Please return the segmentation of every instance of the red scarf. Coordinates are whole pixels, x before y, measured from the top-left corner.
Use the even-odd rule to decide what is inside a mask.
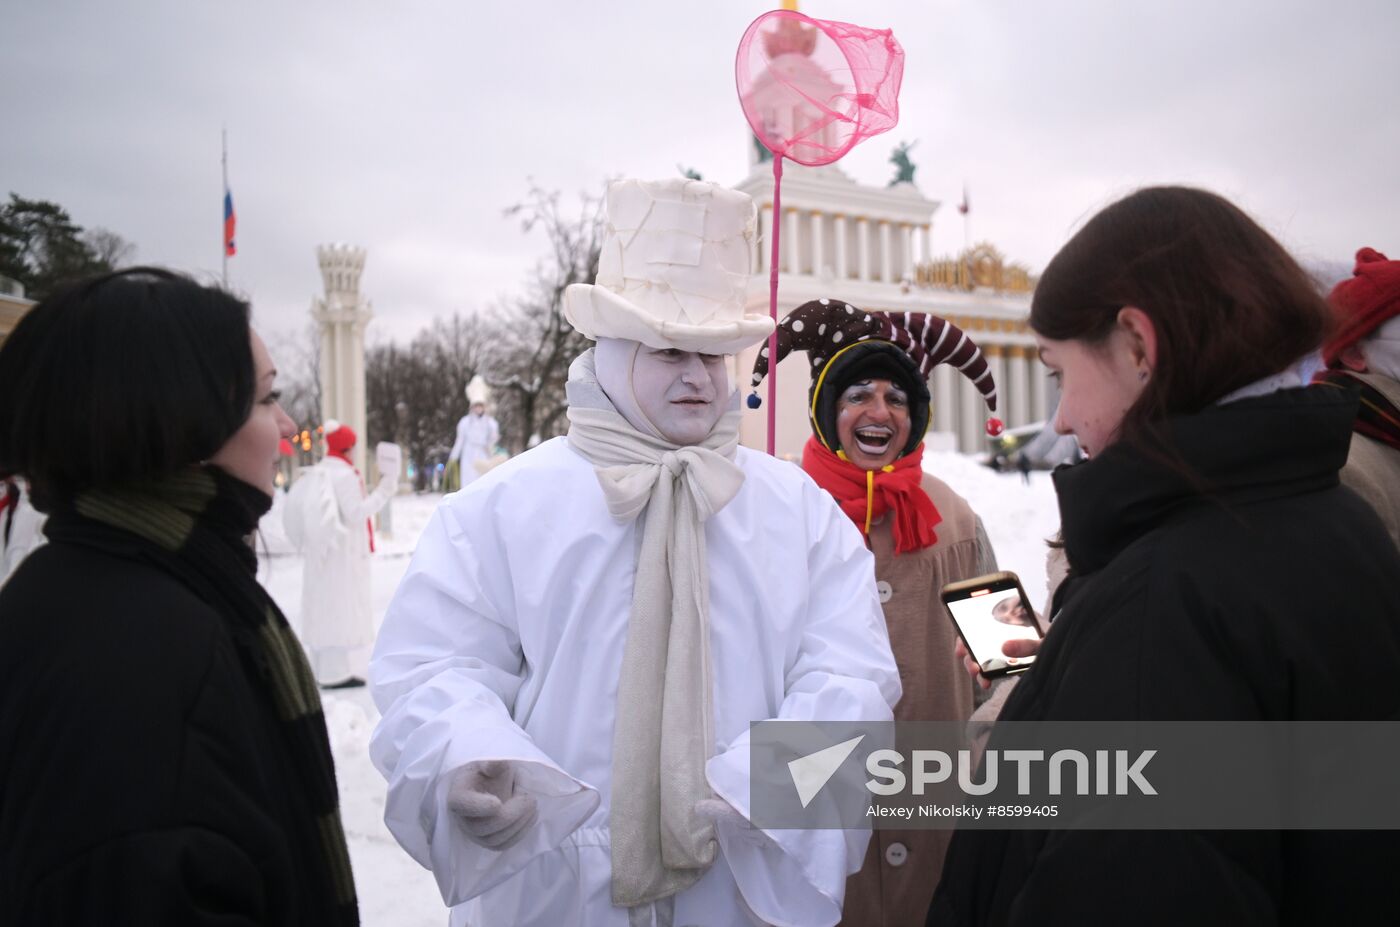
[[[365,494],[365,486],[363,478],[358,470],[354,465],[349,455],[350,449],[340,451],[330,451],[330,454],[342,460],[351,466],[359,480],[362,499]],[[368,534],[369,546],[370,553],[375,553],[373,523],[371,518],[367,518],[366,522]]]
[[[923,445],[879,471],[866,471],[823,446],[815,437],[810,437],[803,450],[802,467],[822,488],[831,493],[842,509],[867,536],[873,520],[894,509],[893,533],[896,553],[901,554],[923,549],[937,543],[935,528],[943,519],[921,486]]]

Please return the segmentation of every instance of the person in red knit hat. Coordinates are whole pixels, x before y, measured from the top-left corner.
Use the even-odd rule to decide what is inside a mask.
[[[1327,298],[1337,324],[1336,334],[1323,346],[1323,358],[1329,368],[1316,376],[1316,381],[1361,391],[1361,401],[1348,459],[1340,479],[1370,503],[1384,523],[1393,540],[1400,546],[1400,263],[1369,247],[1357,251],[1354,275],[1338,284]]]
[[[956,326],[933,315],[869,312],[835,299],[819,299],[795,308],[778,326],[777,360],[794,350],[807,351],[812,373],[808,413],[813,434],[802,451],[802,468],[831,495],[860,530],[874,555],[877,586],[905,694],[894,710],[896,721],[968,721],[974,706],[974,689],[956,653],[957,635],[939,596],[942,585],[997,571],[996,559],[980,518],[955,491],[922,469],[923,440],[930,420],[929,374],[938,363],[949,363],[971,380],[994,412],[996,385],[978,346]],[[882,830],[875,830],[861,871],[849,878],[842,925],[896,925],[920,922],[929,905],[951,834],[948,830]],[[769,371],[768,347],[763,347],[755,363],[752,384],[756,388]],[[995,435],[1001,423],[992,418],[987,429]]]

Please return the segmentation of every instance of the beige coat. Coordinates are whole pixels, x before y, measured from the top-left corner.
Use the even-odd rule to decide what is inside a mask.
[[[966,501],[941,481],[925,473],[922,484],[943,519],[936,528],[937,543],[922,551],[896,556],[889,518],[873,527],[868,541],[875,557],[877,583],[904,693],[894,712],[896,721],[967,721],[973,711],[974,685],[954,652],[957,635],[939,596],[943,584],[997,571],[995,556],[981,523]],[[923,923],[952,834],[951,830],[875,831],[862,870],[848,879],[842,925],[891,927]]]
[[[1393,542],[1400,548],[1400,451],[1365,436],[1353,434],[1348,460],[1340,475],[1343,483],[1360,495],[1374,508],[1386,527]],[[1378,391],[1392,404],[1400,409],[1400,381],[1372,373],[1355,375],[1359,379]]]

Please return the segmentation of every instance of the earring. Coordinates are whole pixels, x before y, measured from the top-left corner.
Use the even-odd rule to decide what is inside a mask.
[[[1144,369],[1139,371],[1139,380],[1145,382],[1148,378],[1150,374],[1150,369]]]

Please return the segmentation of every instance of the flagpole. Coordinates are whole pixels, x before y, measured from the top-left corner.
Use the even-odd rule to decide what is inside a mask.
[[[965,251],[970,251],[970,204],[966,185],[964,185],[963,192],[963,200],[961,212],[963,216],[965,247]]]
[[[958,206],[963,220],[964,242],[964,250],[961,262],[960,272],[966,274],[966,284],[971,285],[972,281],[970,258],[971,245],[970,240],[970,204],[966,185],[964,182],[962,203]]]
[[[220,224],[221,234],[222,272],[223,289],[228,289],[228,281],[227,264],[228,250],[224,230],[226,219]],[[222,169],[223,191],[226,198],[228,194],[227,147],[227,135],[226,126],[222,130]]]

